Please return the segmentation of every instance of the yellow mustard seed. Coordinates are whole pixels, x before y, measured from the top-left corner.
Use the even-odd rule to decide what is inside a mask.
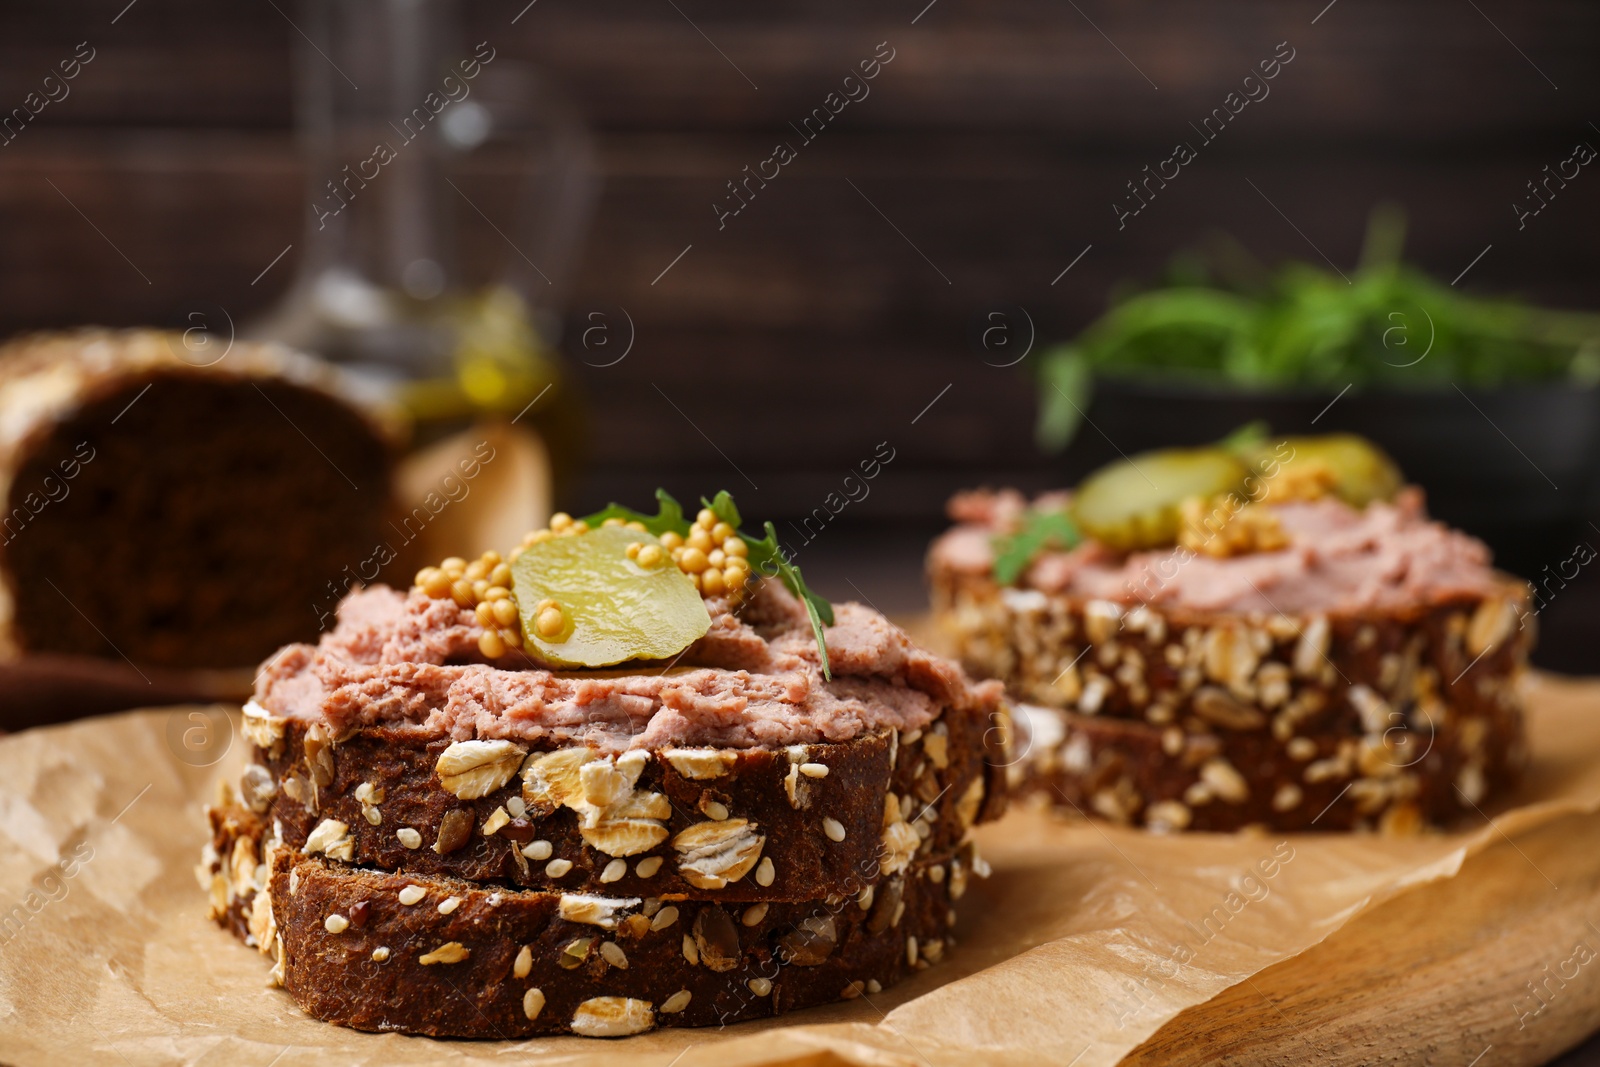
[[[709,552],[713,545],[710,535],[703,527],[694,527],[686,539],[685,545],[699,549],[702,553]]]
[[[492,586],[509,587],[511,580],[511,572],[509,564],[505,562],[498,562],[489,573],[488,578]]]
[[[509,598],[511,595],[509,589],[501,585],[491,585],[486,591],[483,600],[495,601]]]
[[[700,590],[701,586],[700,574],[696,573],[687,573],[687,576],[697,591]]]
[[[512,625],[504,628],[499,631],[500,635],[507,645],[512,648],[521,648],[523,643],[523,637],[519,626]]]
[[[720,544],[730,537],[734,535],[734,528],[725,522],[718,522],[710,529],[710,535],[715,542]]]
[[[656,568],[665,562],[666,554],[660,546],[654,545],[644,545],[637,554],[636,561],[640,566],[649,569]]]
[[[579,520],[572,523],[568,528],[572,533],[587,533],[590,528],[586,522]]]
[[[715,514],[710,508],[703,508],[697,513],[695,525],[710,530],[720,521]]]
[[[466,561],[460,557],[449,557],[441,562],[440,569],[453,574],[458,577],[464,572],[466,565]]]
[[[749,572],[744,569],[729,567],[722,571],[724,583],[730,593],[736,595],[742,593],[746,586]]]
[[[492,604],[486,601],[481,601],[476,605],[475,614],[479,623],[486,628],[493,628],[496,624]]]
[[[604,520],[602,525],[608,527],[617,527],[625,525],[625,520],[619,517],[611,517]]]
[[[485,657],[493,659],[505,655],[506,651],[506,644],[497,631],[493,630],[486,630],[479,638],[478,644],[480,651]]]
[[[707,556],[709,564],[713,567],[719,568],[723,566],[727,558],[724,552],[720,549],[712,549]]]
[[[734,535],[722,541],[722,548],[727,556],[743,558],[748,556],[748,546],[741,536]]]
[[[625,553],[627,558],[636,561],[643,546],[641,542],[631,542],[626,546]]]
[[[488,579],[480,578],[471,582],[471,587],[475,598],[479,600],[484,598],[490,586]]]
[[[473,607],[477,601],[470,583],[463,579],[458,579],[451,585],[451,596],[460,607]]]
[[[426,580],[419,583],[424,593],[431,598],[438,599],[443,599],[451,596],[453,582],[449,574],[436,568],[430,568],[431,573],[427,576]]]
[[[713,596],[721,594],[725,588],[724,574],[718,569],[707,569],[700,575],[701,583],[701,590],[704,595]]]
[[[489,568],[482,560],[475,560],[467,565],[464,572],[464,577],[470,581],[474,581],[485,578],[488,572]]]
[[[683,547],[684,541],[682,536],[673,531],[669,531],[661,535],[660,540],[662,547],[669,552]]]
[[[679,567],[687,573],[698,573],[707,569],[708,562],[705,552],[697,547],[686,547],[679,561]]]
[[[538,634],[547,640],[556,638],[566,626],[565,616],[559,606],[553,605],[540,611],[536,616],[535,627]]]
[[[647,532],[647,527],[641,522],[636,520],[626,523],[626,528],[640,532]]]
[[[489,604],[495,623],[502,627],[512,627],[518,621],[518,607],[512,599],[496,599]]]
[[[573,523],[573,519],[568,513],[562,512],[557,512],[550,517],[549,524],[549,529],[553,531],[559,531],[569,526]]]

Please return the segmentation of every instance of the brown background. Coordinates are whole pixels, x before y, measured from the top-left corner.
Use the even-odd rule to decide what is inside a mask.
[[[814,550],[826,586],[851,596],[846,579],[897,609],[915,603],[915,543],[934,529],[948,491],[985,480],[1043,487],[1063,477],[1031,444],[1033,401],[1025,369],[988,366],[972,341],[972,323],[1003,304],[1027,308],[1042,344],[1074,332],[1101,310],[1117,282],[1155,279],[1172,255],[1220,227],[1269,261],[1293,256],[1353,265],[1370,206],[1390,198],[1410,211],[1409,256],[1448,281],[1492,243],[1462,286],[1594,309],[1600,180],[1586,171],[1520,233],[1510,204],[1581,138],[1600,146],[1600,5],[1472,0],[1252,2],[944,0],[865,5],[821,0],[753,5],[707,0],[540,0],[511,25],[526,0],[468,3],[467,39],[488,39],[503,57],[537,62],[595,129],[605,182],[565,315],[571,324],[595,307],[625,307],[637,328],[633,354],[606,370],[583,366],[571,327],[565,343],[597,412],[589,473],[569,505],[645,497],[662,481],[686,496],[723,485],[739,492],[747,513],[780,517],[808,512],[883,440],[897,458]],[[4,4],[0,105],[13,106],[83,39],[98,51],[71,91],[0,152],[0,331],[92,321],[179,323],[188,308],[210,302],[243,321],[282,293],[304,248],[305,198],[291,127],[292,3],[155,0]],[[1270,89],[1120,233],[1110,205],[1142,167],[1156,162],[1283,40],[1297,52]],[[720,233],[710,204],[884,40],[896,53],[863,100],[846,111]],[[251,281],[291,241],[296,248],[252,287]],[[1050,283],[1090,243],[1094,248],[1056,285]],[[694,247],[654,286],[651,281],[690,243]],[[484,255],[505,253],[487,233]]]

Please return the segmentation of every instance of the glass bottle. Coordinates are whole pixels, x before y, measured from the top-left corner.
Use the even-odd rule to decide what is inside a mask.
[[[307,168],[307,218],[296,277],[282,301],[247,332],[293,345],[338,363],[373,397],[400,404],[415,420],[414,442],[422,445],[488,416],[531,427],[545,439],[558,483],[571,473],[580,440],[581,409],[557,351],[558,306],[586,225],[596,185],[592,146],[583,125],[526,64],[518,63],[491,40],[472,42],[463,37],[456,0],[307,0],[298,11],[295,65],[297,127]]]

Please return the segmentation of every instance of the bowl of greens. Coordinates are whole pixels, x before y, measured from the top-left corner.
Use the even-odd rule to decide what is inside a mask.
[[[1296,261],[1268,270],[1226,238],[1176,261],[1165,286],[1121,295],[1074,340],[1044,352],[1036,365],[1040,403],[1036,437],[1044,450],[1064,454],[1067,477],[1075,477],[1116,455],[1220,437],[1258,418],[1284,433],[1349,431],[1371,438],[1396,458],[1410,480],[1426,487],[1432,512],[1489,540],[1503,564],[1532,578],[1546,562],[1564,557],[1588,518],[1600,484],[1600,315],[1542,309],[1514,299],[1470,296],[1400,261],[1403,222],[1395,209],[1378,209],[1370,224],[1360,264],[1346,273]]]

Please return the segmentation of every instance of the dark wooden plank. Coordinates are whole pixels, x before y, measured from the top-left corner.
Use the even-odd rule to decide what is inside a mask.
[[[1312,25],[1323,3],[1246,0],[1200,5],[1172,0],[1072,5],[1036,0],[981,5],[943,0],[912,26],[920,2],[892,12],[821,0],[755,8],[697,0],[677,10],[645,0],[539,4],[511,25],[522,3],[482,0],[466,5],[465,37],[490,41],[507,59],[536,61],[603,129],[781,130],[817,106],[883,40],[896,52],[862,104],[848,108],[839,121],[857,130],[1030,131],[1123,142],[1199,120],[1285,39],[1297,53],[1252,119],[1252,135],[1418,142],[1494,135],[1520,139],[1583,124],[1600,79],[1593,57],[1600,31],[1600,9],[1579,0],[1474,7],[1446,0],[1387,5],[1376,0],[1343,0]],[[289,52],[301,42],[286,15],[305,21],[296,4],[215,5],[193,0],[141,0],[112,26],[119,1],[70,0],[52,5],[14,5],[0,50],[0,100],[17,102],[81,40],[99,51],[65,102],[41,115],[40,123],[85,126],[125,123],[283,127],[290,123]]]
[[[621,303],[634,317],[642,339],[636,363],[653,350],[695,363],[670,336],[685,331],[784,331],[815,349],[842,337],[887,339],[967,358],[969,320],[997,302],[1027,306],[1045,339],[1070,333],[1099,310],[1116,282],[1156,277],[1169,256],[1217,227],[1234,233],[1265,259],[1318,258],[1318,248],[1345,267],[1354,261],[1369,205],[1387,197],[1411,207],[1413,259],[1451,278],[1489,243],[1496,244],[1464,284],[1518,290],[1556,303],[1591,303],[1596,264],[1586,237],[1600,220],[1600,199],[1585,196],[1581,180],[1519,233],[1510,206],[1524,182],[1562,150],[1506,152],[1486,161],[1463,152],[1350,157],[1333,147],[1286,156],[1220,144],[1118,232],[1110,203],[1152,154],[1068,152],[1021,137],[906,137],[821,140],[721,231],[711,207],[722,182],[752,157],[746,138],[610,138],[603,154],[610,172],[570,309]],[[0,249],[0,329],[93,319],[112,322],[169,321],[184,299],[211,300],[247,317],[282,290],[298,252],[291,252],[259,286],[249,284],[287,244],[301,244],[306,207],[293,146],[286,136],[123,134],[85,139],[43,131],[0,156],[0,202],[8,237]],[[469,258],[488,266],[513,256],[497,234],[468,214]],[[468,173],[463,185],[496,215],[511,193],[505,182]],[[1090,242],[1096,247],[1059,284],[1050,281]],[[651,281],[689,244],[696,246],[655,285]],[[760,344],[750,344],[750,362],[765,363]]]

